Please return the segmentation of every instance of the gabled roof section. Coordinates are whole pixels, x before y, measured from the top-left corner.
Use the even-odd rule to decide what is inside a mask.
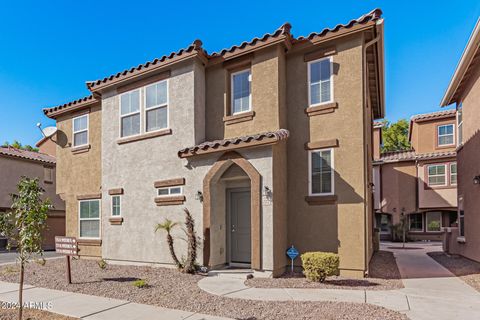
[[[187,47],[155,59],[115,74],[95,81],[90,81],[86,83],[88,89],[93,92],[97,91],[106,87],[113,83],[117,83],[136,76],[147,73],[151,71],[167,65],[170,63],[179,62],[197,55],[206,55],[206,53],[202,47],[202,41],[196,39],[192,44]]]
[[[480,18],[479,18],[469,39],[454,73],[440,104],[443,108],[444,107],[458,101],[462,93],[462,87],[469,77],[469,72],[472,68],[474,66],[480,62]]]
[[[23,159],[26,160],[36,161],[49,164],[55,164],[56,162],[56,158],[49,155],[38,152],[23,150],[11,147],[0,147],[0,156],[5,156]]]
[[[84,97],[67,103],[61,105],[49,108],[44,108],[43,111],[46,116],[50,118],[55,118],[60,115],[71,111],[81,109],[87,106],[92,105],[99,101],[92,95]]]
[[[225,151],[232,149],[237,149],[262,145],[266,145],[275,143],[281,140],[286,140],[289,136],[289,131],[285,129],[279,129],[278,131],[266,132],[253,135],[249,135],[227,139],[210,141],[206,141],[198,145],[182,149],[178,151],[178,156],[181,158],[185,158],[208,153]]]

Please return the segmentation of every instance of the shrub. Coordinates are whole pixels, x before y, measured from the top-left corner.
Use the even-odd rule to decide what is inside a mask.
[[[338,275],[339,271],[339,258],[338,254],[326,252],[307,252],[301,255],[302,263],[304,270],[304,274],[306,278],[312,281],[319,282],[323,282],[327,276]]]
[[[144,288],[148,286],[147,281],[143,279],[139,279],[134,281],[133,282],[133,286],[137,287],[138,288]]]
[[[97,261],[97,263],[100,269],[104,270],[106,269],[108,264],[107,263],[104,259],[100,259],[102,260]]]

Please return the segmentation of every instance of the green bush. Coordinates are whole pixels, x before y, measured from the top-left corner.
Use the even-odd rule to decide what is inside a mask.
[[[148,287],[147,281],[143,279],[139,279],[134,281],[133,282],[133,286],[137,287],[138,288],[143,288]]]
[[[108,264],[107,263],[104,259],[100,259],[102,260],[97,261],[97,263],[100,269],[104,270],[106,269]]]
[[[339,274],[339,258],[338,254],[326,252],[307,252],[301,255],[302,264],[306,278],[312,281],[319,282],[323,282],[328,276],[337,275]]]

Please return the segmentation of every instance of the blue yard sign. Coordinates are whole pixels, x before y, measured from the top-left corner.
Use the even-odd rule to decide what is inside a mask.
[[[287,256],[291,259],[291,269],[292,275],[294,272],[294,260],[299,254],[298,250],[292,245],[286,252]]]

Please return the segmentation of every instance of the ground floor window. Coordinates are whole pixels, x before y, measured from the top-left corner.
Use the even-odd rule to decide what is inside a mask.
[[[463,200],[464,202],[463,196],[459,196],[458,199],[458,210],[459,234],[462,238],[463,237],[465,236],[464,225],[464,205]]]
[[[442,223],[442,213],[440,212],[427,212],[426,215],[426,231],[429,232],[436,232],[441,231]]]
[[[415,214],[410,214],[409,217],[409,230],[412,231],[420,232],[423,231],[423,214],[419,213]]]
[[[79,230],[80,238],[100,238],[100,200],[96,199],[94,200],[83,200],[79,201]]]
[[[171,187],[159,188],[157,192],[158,192],[158,196],[172,196],[181,195],[183,190],[181,186],[174,186],[176,187]]]
[[[325,149],[321,150],[316,150],[310,151],[309,158],[309,195],[328,195],[334,193],[334,187],[333,182],[334,178],[333,159],[333,149]]]

